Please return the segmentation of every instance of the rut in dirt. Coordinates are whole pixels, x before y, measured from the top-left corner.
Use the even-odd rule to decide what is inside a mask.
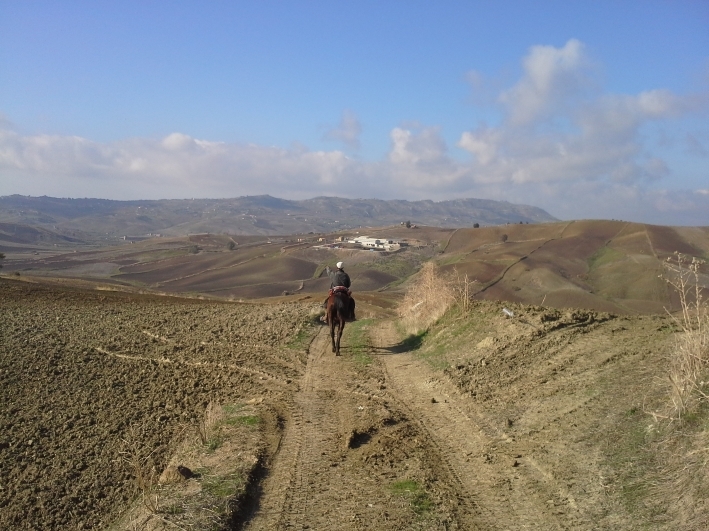
[[[466,510],[468,522],[486,530],[523,529],[527,528],[558,529],[574,528],[577,523],[573,518],[567,521],[554,514],[554,508],[546,503],[552,492],[563,488],[542,470],[537,470],[532,466],[519,467],[523,457],[513,438],[509,436],[481,411],[471,406],[470,401],[452,385],[410,354],[403,352],[398,354],[380,357],[385,367],[390,396],[414,418],[439,451],[439,457],[456,480],[462,505]],[[392,322],[384,322],[372,335],[375,349],[385,351],[397,342],[398,337]]]
[[[340,426],[343,408],[338,397],[346,386],[338,366],[338,361],[329,351],[329,337],[322,328],[310,345],[306,367],[298,389],[288,404],[289,414],[279,447],[272,464],[269,475],[264,479],[258,508],[252,518],[243,528],[251,530],[295,529],[332,527],[347,508],[354,506],[352,490],[341,488],[341,474],[337,468],[341,453]],[[356,521],[357,510],[351,510],[351,515],[342,528],[351,528],[352,516]]]
[[[306,369],[299,383],[299,389],[288,403],[288,415],[279,447],[260,486],[260,497],[252,516],[242,527],[249,530],[323,529],[392,529],[477,529],[478,512],[453,476],[432,440],[392,400],[386,386],[381,364],[375,359],[370,366],[356,367],[345,343],[341,357],[331,354],[329,334],[322,328],[310,345]],[[416,494],[396,493],[396,485],[421,485]]]

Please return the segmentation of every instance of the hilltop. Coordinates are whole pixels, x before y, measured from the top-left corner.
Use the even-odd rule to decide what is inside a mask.
[[[268,196],[251,196],[228,199],[200,199],[120,201],[100,199],[76,199],[12,195],[0,198],[0,242],[14,234],[13,230],[28,234],[25,226],[52,231],[60,238],[68,237],[93,242],[114,242],[124,236],[130,239],[142,238],[156,233],[169,236],[183,236],[196,233],[208,233],[240,235],[279,235],[315,232],[325,232],[362,227],[388,225],[408,221],[413,224],[446,227],[458,227],[512,223],[534,223],[555,221],[554,217],[538,207],[481,199],[464,199],[436,202],[428,200],[418,201],[363,199],[349,199],[334,197],[320,197],[298,201],[287,200]]]

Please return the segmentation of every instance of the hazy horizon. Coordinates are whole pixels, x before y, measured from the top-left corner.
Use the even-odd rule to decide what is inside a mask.
[[[709,225],[709,4],[698,2],[546,2],[540,5],[506,0],[500,3],[431,5],[427,3],[335,5],[325,2],[290,4],[266,2],[152,5],[137,3],[4,3],[0,8],[0,194],[130,200],[225,198],[261,195],[300,200],[319,196],[411,200],[490,199],[540,207],[559,219],[619,219],[668,225]]]

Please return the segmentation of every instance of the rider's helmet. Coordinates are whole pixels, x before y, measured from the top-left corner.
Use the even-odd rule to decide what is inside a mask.
[[[339,261],[341,262],[337,262],[336,266],[338,269],[342,269],[343,265],[343,262]]]

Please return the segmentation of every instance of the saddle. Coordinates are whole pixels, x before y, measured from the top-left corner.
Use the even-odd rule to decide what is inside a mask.
[[[328,296],[339,293],[344,293],[348,295],[349,297],[351,294],[351,290],[343,286],[337,286],[335,287],[330,289],[329,292]]]

